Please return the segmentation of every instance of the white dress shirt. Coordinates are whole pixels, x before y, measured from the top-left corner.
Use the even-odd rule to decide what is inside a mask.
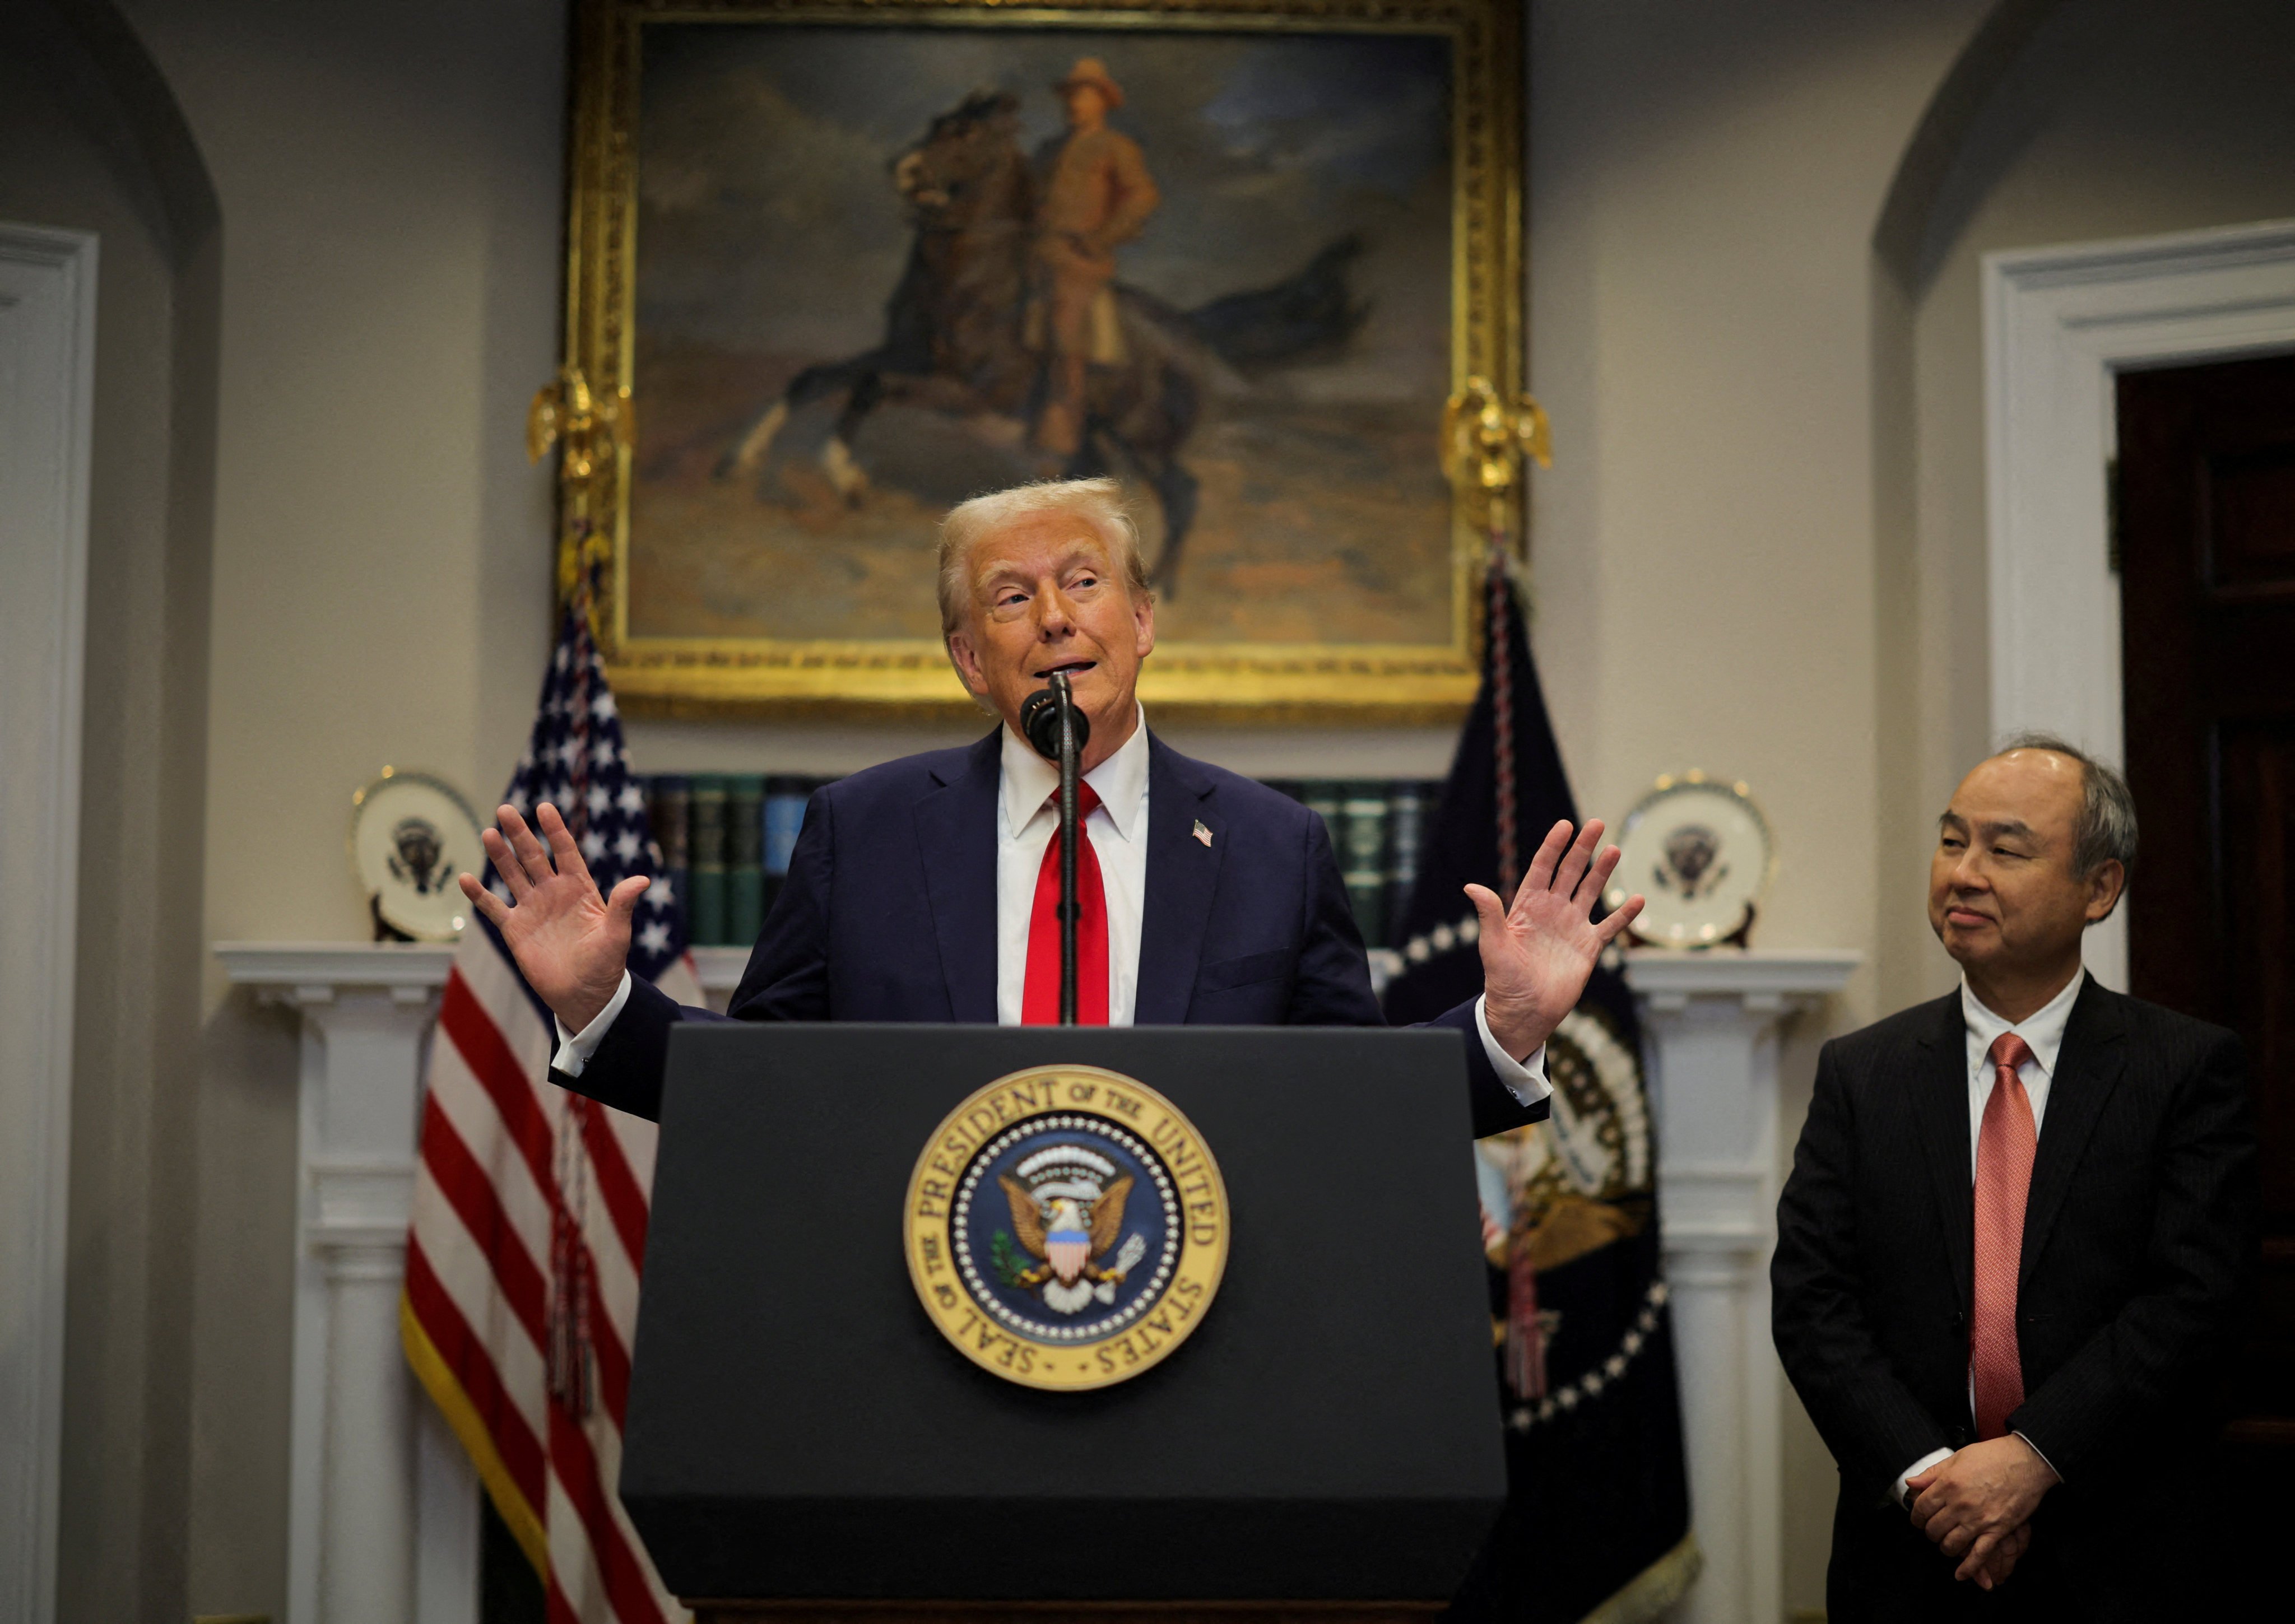
[[[1148,850],[1149,743],[1142,708],[1131,737],[1105,761],[1083,776],[1102,802],[1083,825],[1101,869],[1109,924],[1109,1024],[1117,1027],[1134,1024]],[[1020,1025],[1030,926],[1038,874],[1058,820],[1058,768],[1007,727],[1002,730],[997,852],[997,1008],[1000,1025]],[[1550,1095],[1542,1047],[1523,1062],[1507,1054],[1491,1033],[1482,998],[1474,1004],[1477,1030],[1487,1057],[1505,1086],[1523,1105],[1532,1105]],[[577,1034],[556,1023],[559,1043],[551,1065],[577,1078],[627,1002],[631,983],[626,970],[608,1006]]]
[[[1149,807],[1148,738],[1143,717],[1123,745],[1082,778],[1101,802],[1084,822],[1083,833],[1098,861],[1107,903],[1109,955],[1108,1022],[1117,1027],[1134,1024],[1146,881]],[[997,853],[997,1011],[1001,1025],[1021,1024],[1026,963],[1035,892],[1043,858],[1058,826],[1058,768],[1007,727],[1002,730]]]
[[[2036,1146],[2070,1016],[2085,980],[2084,967],[2048,1002],[2021,1023],[2012,1023],[1982,1004],[1964,978],[1961,990],[1969,1080],[1968,1093],[1971,1181],[1973,1187],[1983,1114],[1996,1085],[1996,1073],[1989,1057],[1993,1045],[2002,1034],[2013,1032],[2023,1040],[2032,1055],[2017,1069],[2032,1112]],[[1951,1457],[1952,1449],[1938,1449],[1913,1464],[1898,1478],[1895,1493],[1899,1504],[1904,1501],[1906,1480]],[[1971,1411],[1973,1415],[1973,1371],[1970,1377]]]

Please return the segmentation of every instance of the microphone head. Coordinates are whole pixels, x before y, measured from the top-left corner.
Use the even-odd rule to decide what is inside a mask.
[[[1024,737],[1045,758],[1057,762],[1059,756],[1060,714],[1064,699],[1071,717],[1076,747],[1080,755],[1088,741],[1090,728],[1088,715],[1074,706],[1066,673],[1056,673],[1050,680],[1050,686],[1030,694],[1021,706],[1020,726]]]
[[[1019,714],[1022,734],[1039,753],[1049,759],[1057,760],[1058,753],[1058,701],[1049,688],[1032,692],[1024,701]]]

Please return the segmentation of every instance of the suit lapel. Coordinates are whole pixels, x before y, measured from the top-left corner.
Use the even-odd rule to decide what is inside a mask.
[[[2121,1073],[2124,1059],[2121,1043],[2125,1029],[2117,997],[2087,976],[2071,1012],[2049,1089],[2028,1193],[2019,1271],[2020,1291],[2028,1280],[2062,1205],[2075,1168]]]
[[[1213,780],[1194,763],[1151,736],[1147,874],[1134,1020],[1138,1024],[1175,1024],[1184,1022],[1199,965],[1204,938],[1227,845],[1225,823],[1219,813]],[[1198,822],[1213,836],[1207,846],[1194,832]]]
[[[1933,1017],[1915,1041],[1912,1070],[1913,1106],[1941,1220],[1941,1230],[1960,1303],[1965,1308],[1972,1297],[1972,1193],[1965,1028],[1960,992],[1956,992],[1932,1004]]]
[[[1000,729],[980,742],[967,755],[961,770],[917,802],[914,822],[952,1021],[993,1024],[997,1020],[997,820]]]

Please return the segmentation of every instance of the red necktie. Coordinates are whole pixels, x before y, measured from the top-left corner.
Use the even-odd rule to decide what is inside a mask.
[[[2024,1400],[2016,1321],[2017,1288],[2026,1205],[2036,1147],[2035,1119],[2017,1068],[2034,1057],[2029,1045],[2012,1032],[1993,1042],[1987,1057],[1995,1069],[1995,1083],[1983,1112],[1978,1144],[1974,1197],[1972,1310],[1970,1326],[1970,1359],[1978,1438],[1988,1440],[2005,1434],[2007,1417]]]
[[[1106,897],[1100,868],[1084,822],[1101,802],[1097,793],[1087,782],[1078,784],[1077,920],[1077,1017],[1080,1024],[1107,1025],[1109,1018],[1109,941]],[[1060,883],[1061,834],[1056,825],[1043,856],[1033,903],[1023,994],[1023,1024],[1056,1024],[1059,1017],[1061,934],[1058,909]]]

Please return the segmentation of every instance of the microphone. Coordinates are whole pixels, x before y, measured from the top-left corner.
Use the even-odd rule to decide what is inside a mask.
[[[1053,685],[1030,694],[1020,708],[1020,724],[1023,736],[1045,758],[1056,762],[1059,759],[1059,698],[1055,693],[1066,694],[1069,686],[1066,673],[1058,673],[1051,679]],[[1087,746],[1090,730],[1089,718],[1071,702],[1069,706],[1076,750],[1080,754]]]
[[[1031,694],[1021,706],[1020,727],[1033,747],[1059,766],[1058,811],[1061,852],[1059,869],[1060,889],[1057,914],[1060,926],[1061,982],[1058,1012],[1061,1025],[1078,1024],[1077,977],[1077,849],[1078,845],[1080,757],[1089,735],[1089,720],[1074,703],[1069,676],[1064,671],[1051,673],[1047,689]]]

